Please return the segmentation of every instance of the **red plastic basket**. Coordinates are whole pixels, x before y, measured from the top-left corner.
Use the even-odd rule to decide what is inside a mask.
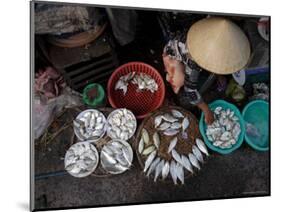
[[[164,100],[165,94],[165,85],[163,80],[161,76],[158,71],[151,66],[147,64],[140,62],[131,62],[123,65],[119,67],[114,71],[109,80],[107,86],[107,92],[109,101],[112,107],[117,108],[126,108],[132,111],[136,117],[136,118],[140,119],[144,118],[151,112],[155,110],[161,106]],[[115,85],[121,76],[122,76],[134,71],[137,73],[144,73],[149,75],[156,81],[158,85],[158,89],[156,92],[152,93],[148,91],[137,92],[137,86],[129,82],[127,93],[124,95],[122,90],[115,90]]]

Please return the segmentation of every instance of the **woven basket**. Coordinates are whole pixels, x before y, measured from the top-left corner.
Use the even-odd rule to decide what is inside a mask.
[[[193,145],[196,143],[195,140],[197,138],[201,138],[201,135],[199,130],[198,121],[197,119],[191,112],[187,111],[180,107],[174,106],[170,106],[166,107],[163,107],[153,113],[149,117],[145,118],[141,124],[139,126],[136,134],[136,138],[133,144],[133,147],[136,153],[138,160],[139,163],[143,171],[145,159],[148,157],[141,155],[138,151],[138,147],[141,136],[142,129],[145,128],[148,132],[150,140],[154,139],[153,138],[153,134],[156,130],[154,127],[154,118],[157,116],[171,111],[171,109],[175,109],[179,111],[184,115],[189,118],[190,124],[186,131],[188,134],[188,138],[187,140],[183,140],[180,135],[179,137],[178,135],[178,142],[177,147],[180,141],[185,143],[185,148],[184,148],[180,151],[177,150],[178,152],[179,153],[187,155],[187,154],[192,152],[191,147]],[[164,142],[169,142],[175,136],[166,136],[161,133],[161,131],[157,130],[160,136],[160,149],[159,151],[161,152],[161,141]],[[185,179],[189,178],[192,174],[185,172]],[[156,154],[161,157],[162,155],[165,156],[165,154],[157,152],[159,153]],[[167,181],[171,180],[170,174],[166,179]],[[194,167],[194,171],[196,170]]]

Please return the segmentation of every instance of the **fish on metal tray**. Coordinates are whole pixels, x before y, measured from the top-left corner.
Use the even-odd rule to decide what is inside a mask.
[[[97,166],[98,160],[97,150],[89,143],[82,142],[74,144],[70,147],[66,153],[64,160],[65,170],[69,173],[75,177],[84,177],[90,174],[95,168]]]
[[[124,108],[120,108],[122,109],[117,109],[112,112],[108,117],[107,132],[109,137],[116,139],[127,140],[132,137],[136,129],[137,122],[132,112]]]
[[[112,140],[103,146],[101,152],[101,164],[104,170],[112,174],[119,174],[127,170],[131,167],[132,163],[132,151],[129,144],[127,142],[119,140]]]

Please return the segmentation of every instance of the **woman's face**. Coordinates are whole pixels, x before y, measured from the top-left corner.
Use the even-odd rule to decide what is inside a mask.
[[[182,86],[184,85],[184,80],[185,76],[184,71],[184,66],[181,62],[172,59],[167,56],[164,56],[163,59],[166,70],[166,80],[170,83],[172,88],[174,92],[175,93],[177,94]]]

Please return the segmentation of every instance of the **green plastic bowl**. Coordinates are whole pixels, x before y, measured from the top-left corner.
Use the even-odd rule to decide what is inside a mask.
[[[86,86],[83,91],[83,102],[88,105],[93,107],[97,107],[103,105],[105,101],[105,92],[103,88],[100,84],[96,83],[93,83]],[[97,89],[97,97],[92,100],[90,99],[88,95],[88,90],[95,88]]]
[[[259,132],[261,136],[259,137],[254,137],[245,133],[245,139],[248,144],[253,148],[256,150],[261,151],[267,151],[269,148],[269,106],[267,102],[262,100],[256,100],[247,104],[242,113],[245,123],[249,123],[254,125],[257,129]]]
[[[242,116],[238,108],[234,105],[223,100],[217,100],[209,104],[209,108],[213,111],[216,107],[220,106],[224,109],[228,109],[228,108],[234,111],[235,116],[237,116],[238,117],[241,128],[241,132],[239,136],[238,141],[232,147],[224,149],[222,149],[213,145],[211,141],[209,141],[205,133],[206,131],[207,126],[205,122],[204,112],[201,115],[199,126],[200,132],[207,146],[212,150],[221,154],[228,154],[239,148],[243,142],[245,133],[245,124]]]

